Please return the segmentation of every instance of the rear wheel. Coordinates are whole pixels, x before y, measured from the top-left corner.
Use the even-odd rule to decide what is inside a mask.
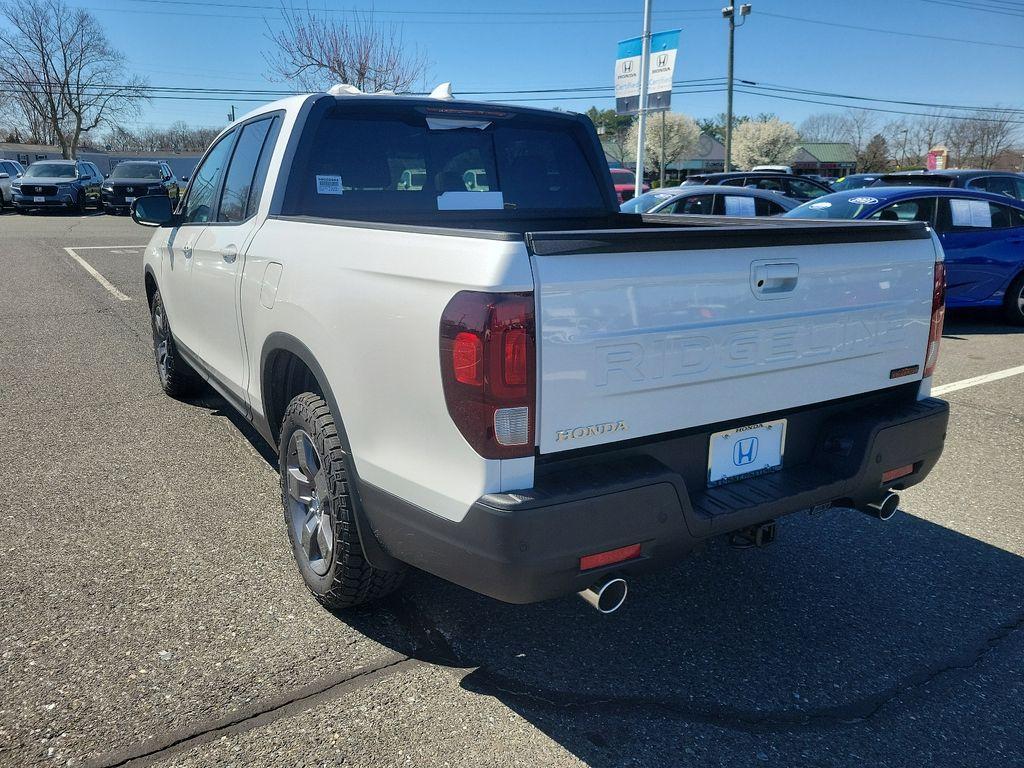
[[[202,379],[189,364],[181,358],[173,338],[160,292],[156,291],[151,302],[151,321],[156,368],[162,389],[168,395],[177,399],[184,399],[195,394],[201,388]]]
[[[1018,325],[1024,325],[1024,273],[1021,273],[1011,284],[1007,291],[1004,301],[1004,315],[1008,322]]]
[[[321,603],[331,609],[346,609],[383,597],[399,587],[406,570],[386,571],[372,567],[365,559],[354,520],[350,482],[346,467],[346,459],[329,406],[318,394],[304,393],[292,399],[284,415],[279,439],[279,464],[285,521],[297,565],[308,588]]]

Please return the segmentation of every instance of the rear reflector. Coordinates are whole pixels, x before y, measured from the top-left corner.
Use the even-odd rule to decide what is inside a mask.
[[[882,478],[882,485],[893,481],[899,478],[912,474],[914,470],[914,465],[913,464],[889,470],[883,473]]]
[[[585,571],[633,559],[639,557],[641,553],[641,544],[634,544],[612,550],[585,556],[580,558],[580,570]]]

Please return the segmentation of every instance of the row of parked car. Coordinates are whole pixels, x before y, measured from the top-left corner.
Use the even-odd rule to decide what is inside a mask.
[[[91,208],[109,213],[127,213],[135,199],[151,195],[165,195],[176,202],[188,177],[178,179],[165,161],[124,161],[115,166],[109,174],[103,174],[94,163],[78,160],[53,160],[37,161],[26,169],[17,161],[0,159],[0,208],[12,207],[21,214],[42,210],[62,210],[82,213]]]
[[[814,180],[783,173],[720,173],[690,177],[681,186],[653,190],[621,203],[622,212],[655,215],[774,216],[808,219],[865,220],[884,222],[925,221],[935,232],[945,253],[947,284],[947,307],[989,307],[1002,309],[1007,321],[1024,326],[1024,175],[983,170],[938,172],[914,172],[879,175],[862,174],[841,179],[832,188]]]

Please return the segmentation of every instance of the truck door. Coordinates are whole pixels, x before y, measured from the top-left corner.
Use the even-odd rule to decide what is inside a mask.
[[[209,324],[201,307],[194,299],[192,264],[195,244],[215,214],[215,204],[225,168],[238,132],[232,131],[220,139],[205,155],[195,173],[186,198],[179,209],[182,221],[169,234],[163,253],[160,283],[169,322],[176,341],[191,351],[196,351],[199,336]]]
[[[221,383],[243,402],[248,375],[248,363],[244,353],[240,320],[239,285],[245,251],[258,225],[256,213],[265,180],[267,164],[279,130],[280,118],[272,115],[244,124],[239,130],[220,190],[214,215],[195,241],[192,254],[192,298],[196,317],[200,318],[203,326],[196,334],[194,351]]]

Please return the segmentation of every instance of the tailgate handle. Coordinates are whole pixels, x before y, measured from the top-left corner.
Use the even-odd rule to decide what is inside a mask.
[[[794,262],[791,263],[755,263],[752,267],[752,289],[756,295],[774,295],[792,292],[797,284],[799,273],[799,265]]]

